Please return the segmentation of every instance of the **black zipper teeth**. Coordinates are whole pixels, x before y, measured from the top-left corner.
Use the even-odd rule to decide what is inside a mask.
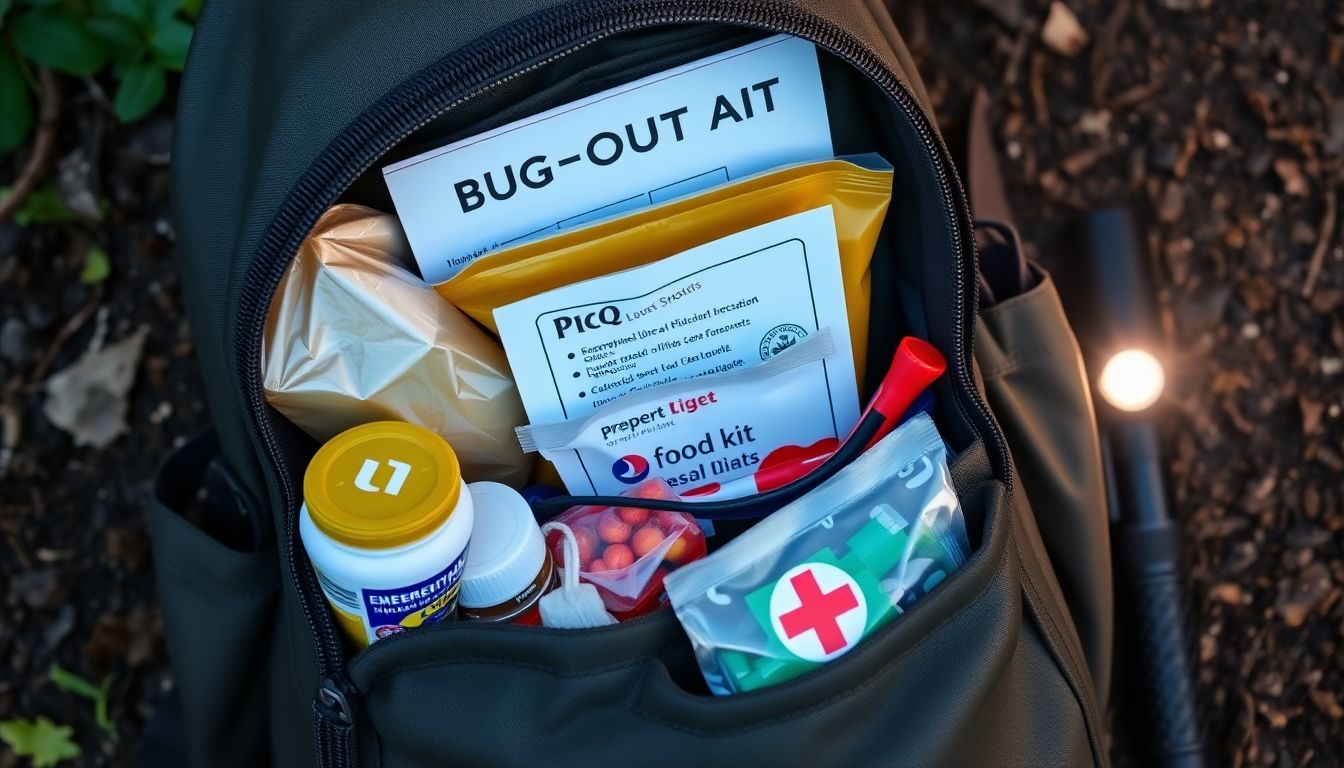
[[[970,211],[945,144],[905,84],[882,65],[878,56],[831,23],[792,6],[754,0],[698,0],[691,2],[599,0],[521,19],[431,66],[380,100],[341,133],[300,178],[266,231],[241,292],[236,351],[241,362],[242,388],[254,426],[273,469],[284,464],[267,411],[259,373],[261,340],[270,301],[288,264],[316,219],[359,175],[370,169],[387,150],[427,123],[468,100],[608,36],[637,29],[681,23],[731,23],[803,37],[847,61],[885,91],[911,121],[932,158],[944,200],[952,210]],[[962,417],[995,446],[1003,469],[1008,467],[1008,453],[997,425],[973,386],[966,320],[975,297],[975,254],[967,215],[964,222],[951,222],[951,235],[960,273],[955,290],[955,403]],[[316,641],[321,675],[344,683],[340,638],[321,609],[323,597],[313,575],[296,567],[298,536],[285,534],[283,545],[288,568],[297,580],[301,607]],[[299,499],[288,472],[274,472],[283,502],[286,532],[293,532]],[[968,398],[977,418],[967,411]]]

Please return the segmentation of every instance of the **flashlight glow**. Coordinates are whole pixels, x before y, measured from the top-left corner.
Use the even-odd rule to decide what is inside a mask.
[[[1099,391],[1109,404],[1120,410],[1134,412],[1145,410],[1158,401],[1165,385],[1165,376],[1162,364],[1151,354],[1141,349],[1131,349],[1117,353],[1106,362],[1098,381]]]

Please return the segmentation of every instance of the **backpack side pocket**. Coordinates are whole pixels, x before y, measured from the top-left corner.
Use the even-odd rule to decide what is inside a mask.
[[[981,311],[974,338],[975,355],[990,407],[1001,425],[1019,475],[1022,492],[1029,498],[1038,528],[1083,647],[1098,700],[1104,706],[1109,686],[1113,638],[1113,599],[1106,492],[1095,415],[1081,354],[1051,277],[1042,271],[1040,283],[1026,292]]]
[[[194,439],[168,456],[156,478],[151,508],[151,527],[154,561],[165,636],[185,720],[185,741],[192,765],[267,765],[268,638],[274,626],[280,576],[274,547],[258,545],[255,509],[241,486],[227,481],[228,471],[220,461],[218,444],[212,433]]]

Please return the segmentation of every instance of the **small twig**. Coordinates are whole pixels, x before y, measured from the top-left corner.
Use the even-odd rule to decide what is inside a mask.
[[[39,72],[41,94],[40,95],[39,120],[30,158],[6,195],[0,199],[0,220],[6,219],[14,213],[47,173],[55,148],[62,103],[58,77],[50,69],[42,68]]]
[[[1092,93],[1093,104],[1099,107],[1106,103],[1106,96],[1114,70],[1111,65],[1120,32],[1128,19],[1131,9],[1130,0],[1122,0],[1115,4],[1112,12],[1105,22],[1094,46],[1091,59]]]
[[[21,570],[31,570],[33,566],[31,559],[26,554],[23,547],[14,534],[6,534],[6,541],[15,555],[20,564]]]
[[[1194,159],[1200,147],[1197,130],[1192,125],[1185,133],[1182,145],[1172,167],[1172,175],[1177,179],[1182,179],[1187,175],[1190,165]]]
[[[1107,107],[1111,112],[1119,112],[1137,104],[1149,100],[1166,87],[1166,74],[1158,74],[1147,82],[1134,85],[1120,91],[1109,99]]]
[[[0,401],[0,478],[4,478],[8,472],[9,466],[13,459],[22,433],[22,420],[17,401],[16,394],[19,388],[17,376],[6,388],[3,397]]]
[[[1334,234],[1336,223],[1337,193],[1335,187],[1331,185],[1326,187],[1325,196],[1325,209],[1316,244],[1309,262],[1307,273],[1302,288],[1302,297],[1309,297],[1313,292],[1323,266],[1328,249]]]
[[[1039,51],[1033,54],[1031,61],[1029,86],[1034,108],[1035,121],[1038,126],[1048,126],[1050,119],[1047,98],[1044,82],[1045,55]]]
[[[1002,84],[1005,89],[1015,86],[1020,76],[1021,66],[1027,50],[1029,42],[1035,31],[1035,25],[1027,24],[1020,30],[1012,45],[1007,63],[1004,69]]]
[[[1111,142],[1105,142],[1098,144],[1092,145],[1070,155],[1062,160],[1060,167],[1067,174],[1072,177],[1076,177],[1087,171],[1119,149],[1119,145]]]
[[[45,380],[48,371],[64,343],[75,334],[94,313],[100,304],[102,296],[102,287],[95,288],[94,294],[86,304],[63,325],[37,365],[28,381],[33,385],[39,384]]]

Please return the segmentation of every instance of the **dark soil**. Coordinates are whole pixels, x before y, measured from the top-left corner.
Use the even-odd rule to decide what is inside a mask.
[[[149,549],[147,505],[155,466],[175,445],[206,426],[208,419],[172,262],[173,237],[168,218],[168,161],[173,123],[163,115],[130,127],[119,128],[97,100],[73,93],[77,84],[68,83],[59,155],[86,148],[99,171],[86,180],[94,197],[108,201],[103,221],[19,226],[0,221],[0,384],[4,413],[17,432],[0,431],[13,453],[0,473],[0,578],[0,719],[42,715],[75,728],[74,738],[84,749],[83,765],[131,765],[140,733],[172,682],[162,644]],[[78,359],[98,337],[111,345],[131,335],[142,323],[150,328],[127,407],[128,432],[105,450],[78,446],[43,415],[44,380]],[[52,662],[96,682],[113,675],[111,716],[118,735],[115,741],[96,728],[92,703],[58,689],[48,678]],[[102,285],[85,285],[80,278],[88,245],[97,244],[110,255],[111,275]],[[0,746],[0,766],[28,764]],[[0,167],[11,180],[16,169],[12,157]]]
[[[1340,207],[1344,168],[1344,6],[1330,0],[1220,3],[1204,0],[1069,2],[1091,43],[1070,59],[1040,42],[1048,2],[967,0],[959,2],[906,4],[897,18],[944,121],[963,115],[978,84],[990,90],[1011,200],[1029,250],[1048,265],[1061,265],[1071,256],[1064,234],[1078,211],[1122,201],[1147,214],[1147,245],[1161,286],[1164,322],[1175,346],[1168,389],[1172,415],[1167,432],[1173,493],[1189,539],[1190,599],[1196,609],[1201,682],[1213,765],[1344,765],[1344,459],[1344,241]]]
[[[1344,765],[1344,416],[1344,226],[1339,208],[1344,176],[1344,10],[1335,0],[1217,3],[1207,0],[1069,0],[1089,43],[1070,58],[1040,40],[1049,4],[1032,0],[956,0],[900,4],[897,16],[944,122],[963,117],[976,86],[988,86],[1011,198],[1030,253],[1050,266],[1070,257],[1061,233],[1079,210],[1124,201],[1147,213],[1146,242],[1161,282],[1165,324],[1174,343],[1168,436],[1176,508],[1186,524],[1208,740],[1218,765]],[[88,764],[130,764],[146,720],[172,685],[160,637],[147,537],[147,498],[155,464],[208,421],[172,263],[166,164],[171,131],[170,110],[137,125],[118,128],[101,100],[69,81],[57,156],[84,151],[95,171],[81,183],[106,204],[102,220],[25,227],[0,221],[0,436],[12,455],[0,459],[0,719],[43,715],[74,727]],[[44,381],[96,345],[114,344],[143,324],[150,330],[127,406],[128,431],[108,448],[78,447],[43,414]],[[95,681],[112,674],[115,741],[96,728],[92,706],[48,681],[52,661]],[[84,255],[92,242],[111,254],[111,276],[98,287],[81,283]],[[0,178],[12,179],[22,158],[0,159]],[[0,747],[0,767],[25,764]]]

